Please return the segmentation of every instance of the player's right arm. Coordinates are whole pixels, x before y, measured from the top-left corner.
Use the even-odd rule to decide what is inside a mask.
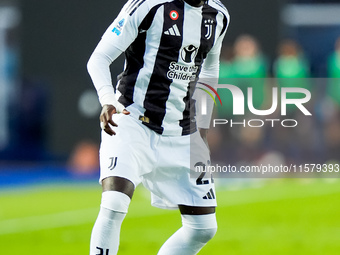
[[[91,56],[87,64],[87,68],[97,92],[101,104],[103,108],[100,117],[105,132],[111,135],[116,134],[109,125],[117,126],[112,120],[112,114],[119,113],[130,114],[123,105],[119,103],[116,97],[112,83],[110,69],[111,64],[119,55],[125,51],[138,35],[138,27],[149,10],[148,3],[141,0],[137,1],[130,0],[125,5],[115,20],[107,29]]]

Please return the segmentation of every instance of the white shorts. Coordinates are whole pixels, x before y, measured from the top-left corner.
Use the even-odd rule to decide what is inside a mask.
[[[216,195],[213,180],[208,174],[195,172],[195,165],[199,164],[209,164],[210,160],[209,151],[207,147],[198,132],[184,136],[161,136],[144,125],[140,121],[129,115],[119,114],[113,114],[113,121],[118,124],[118,127],[113,127],[117,135],[111,136],[102,131],[102,140],[100,150],[100,184],[103,179],[112,176],[122,177],[131,181],[137,187],[141,182],[152,193],[152,205],[157,207],[170,209],[176,208],[181,205],[207,207],[216,206]]]

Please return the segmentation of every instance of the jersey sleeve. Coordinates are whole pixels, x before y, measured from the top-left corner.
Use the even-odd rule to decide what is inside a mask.
[[[225,24],[222,22],[220,31],[223,33],[216,39],[216,41],[214,45],[207,55],[207,56],[203,63],[201,72],[199,78],[199,82],[207,84],[215,89],[218,84],[220,56],[222,45],[223,40],[225,36],[229,22],[230,17],[228,16]],[[209,129],[214,105],[214,101],[211,97],[207,96],[206,92],[200,89],[196,89],[194,94],[194,98],[196,101],[196,122],[198,128]],[[206,100],[206,103],[201,100]],[[202,108],[204,104],[205,109]]]
[[[141,0],[137,1],[131,0],[126,3],[117,17],[113,22],[107,29],[102,37],[102,39],[109,41],[119,50],[122,52],[124,52],[136,38],[139,32],[139,27],[141,23],[147,14],[150,10],[150,5],[149,7],[148,1]]]
[[[116,106],[117,102],[112,84],[110,69],[109,67],[114,60],[129,47],[129,46],[136,38],[139,32],[139,26],[143,19],[147,14],[149,10],[148,1],[142,0],[137,1],[129,0],[124,6],[117,17],[104,33],[100,41],[88,61],[87,68],[98,94],[101,105],[110,104]]]

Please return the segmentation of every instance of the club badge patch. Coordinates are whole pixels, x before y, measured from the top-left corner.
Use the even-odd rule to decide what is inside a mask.
[[[206,39],[210,39],[212,35],[212,33],[214,21],[210,19],[204,21],[206,29],[205,39],[206,37]]]

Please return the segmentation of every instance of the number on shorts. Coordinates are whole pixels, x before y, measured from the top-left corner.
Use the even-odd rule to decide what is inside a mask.
[[[199,162],[197,163],[196,163],[194,167],[196,168],[197,167],[202,167],[203,171],[196,180],[196,184],[199,185],[205,185],[210,183],[210,181],[208,180],[203,180],[204,177],[206,173],[206,166],[203,162]],[[211,176],[211,183],[215,183],[214,182],[212,175]],[[208,160],[208,164],[210,163]]]

